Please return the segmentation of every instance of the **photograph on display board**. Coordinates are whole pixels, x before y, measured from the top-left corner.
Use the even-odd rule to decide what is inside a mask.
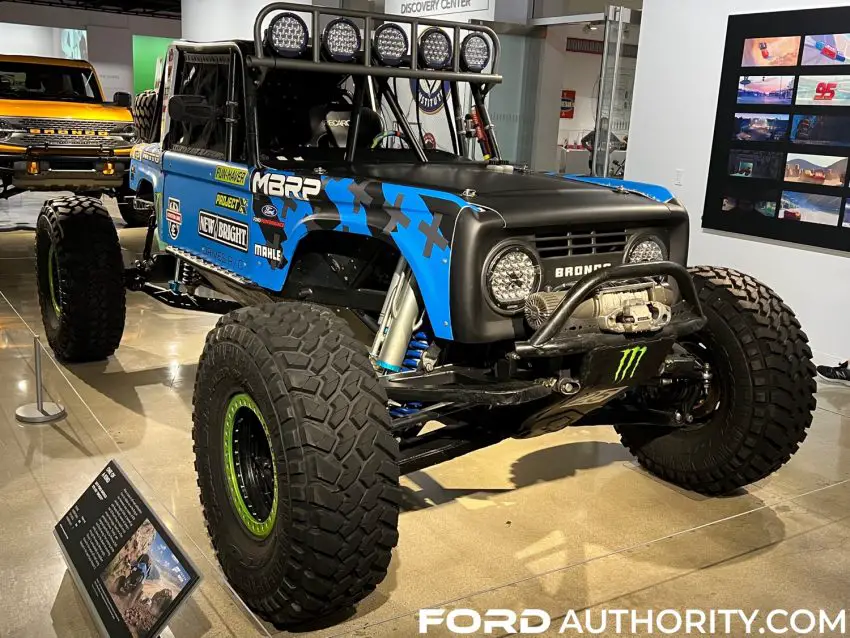
[[[840,197],[791,191],[783,191],[779,208],[778,219],[789,221],[802,222],[833,226],[837,227],[841,210],[842,199]]]
[[[841,146],[850,147],[850,115],[818,115],[800,114],[793,117],[790,139],[792,143],[829,146]]]
[[[770,114],[736,113],[733,139],[741,141],[784,141],[788,135],[790,120],[789,114]]]
[[[132,636],[136,638],[148,638],[151,630],[163,614],[169,610],[172,602],[190,581],[189,574],[168,545],[149,520],[145,520],[103,571],[100,578]]]
[[[795,81],[795,76],[740,76],[738,84],[738,104],[787,105],[792,104]]]
[[[823,76],[800,76],[796,104],[801,105],[834,106],[850,106],[850,76],[838,75],[827,75]]]
[[[789,153],[787,157],[785,172],[785,181],[815,184],[826,186],[843,186],[845,181],[848,159],[830,155],[817,155]]]
[[[776,217],[777,211],[777,203],[775,199],[761,199],[745,198],[730,196],[725,196],[723,200],[722,210],[728,213],[745,215],[750,214],[759,214],[766,217]]]
[[[800,47],[801,36],[790,36],[786,37],[768,37],[750,38],[745,41],[741,67],[783,66],[793,66],[797,65]]]
[[[776,179],[780,178],[783,162],[783,154],[765,151],[732,150],[729,157],[728,172],[730,176],[737,177],[768,179]]]
[[[807,66],[834,65],[847,64],[850,53],[850,34],[825,34],[821,35],[807,35],[804,41],[802,65]]]

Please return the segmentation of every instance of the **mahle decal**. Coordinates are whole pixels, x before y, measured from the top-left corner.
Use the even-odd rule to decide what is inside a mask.
[[[245,185],[248,174],[248,169],[221,165],[217,165],[215,171],[214,177],[216,181],[222,182],[239,186]]]
[[[641,361],[647,350],[645,346],[641,347],[637,347],[629,348],[622,351],[622,356],[618,367],[614,377],[614,383],[621,382],[628,378],[629,379],[633,378],[640,365]]]
[[[247,214],[248,200],[245,198],[234,196],[219,192],[216,194],[215,201],[215,205],[241,214]]]

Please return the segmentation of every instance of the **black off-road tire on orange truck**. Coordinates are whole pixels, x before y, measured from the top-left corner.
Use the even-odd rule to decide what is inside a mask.
[[[348,325],[328,309],[308,304],[287,302],[240,309],[223,317],[209,334],[199,363],[194,394],[194,439],[199,488],[209,535],[226,577],[241,597],[257,614],[276,625],[291,626],[347,609],[368,595],[385,577],[398,536],[397,527],[400,497],[397,441],[390,435],[386,395],[379,384],[364,345],[355,339]]]
[[[749,276],[731,269],[701,266],[690,269],[708,323],[705,329],[685,342],[693,354],[710,363],[713,376],[709,399],[693,423],[679,428],[667,428],[632,425],[615,426],[623,443],[647,470],[666,480],[691,490],[711,495],[728,493],[770,475],[790,459],[806,436],[815,406],[815,370],[807,338],[794,314],[771,289]]]
[[[102,360],[113,354],[120,344],[125,324],[126,304],[123,260],[116,230],[103,203],[99,199],[83,196],[71,196],[45,201],[37,222],[35,246],[38,294],[45,335],[57,358],[65,362],[80,362]]]

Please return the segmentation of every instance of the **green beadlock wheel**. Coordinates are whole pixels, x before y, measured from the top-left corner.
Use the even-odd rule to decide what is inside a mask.
[[[47,270],[49,287],[50,298],[52,307],[58,319],[61,315],[61,306],[59,302],[56,283],[59,278],[55,247],[51,244],[49,249],[48,258],[48,266]]]
[[[226,409],[224,423],[224,464],[226,481],[232,504],[240,520],[253,535],[262,539],[267,538],[273,529],[277,514],[278,502],[277,470],[272,453],[272,444],[268,428],[256,403],[247,393],[239,393],[231,398]]]

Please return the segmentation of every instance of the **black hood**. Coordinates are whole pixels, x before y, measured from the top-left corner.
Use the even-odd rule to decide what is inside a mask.
[[[535,227],[577,223],[587,224],[588,216],[592,215],[595,222],[648,222],[664,220],[683,212],[679,206],[661,203],[645,196],[629,192],[619,192],[608,187],[563,178],[557,175],[522,171],[502,172],[475,165],[429,163],[425,164],[369,164],[356,166],[358,177],[450,192],[459,196],[468,189],[476,192],[469,202],[492,208],[504,217],[507,226]]]

